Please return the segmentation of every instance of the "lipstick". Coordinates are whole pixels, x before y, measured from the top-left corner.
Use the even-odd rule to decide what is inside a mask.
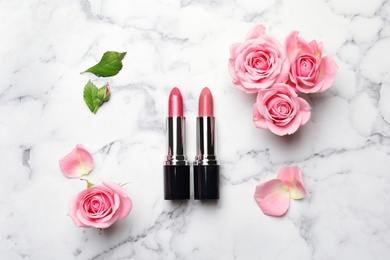
[[[206,86],[201,92],[199,98],[199,102],[196,133],[197,131],[197,154],[194,163],[194,197],[196,200],[219,199],[219,165],[216,156],[215,122],[213,103],[213,97],[211,92]]]
[[[183,111],[183,99],[180,90],[176,87],[171,90],[169,97],[168,104],[167,131],[167,155],[164,167],[164,196],[165,200],[180,200],[189,199],[190,193],[190,166],[185,153],[185,119]]]

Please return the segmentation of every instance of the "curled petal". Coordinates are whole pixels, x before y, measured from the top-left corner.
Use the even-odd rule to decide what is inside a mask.
[[[316,48],[322,47],[322,45],[318,46],[317,42],[313,41],[309,43],[303,38],[299,36],[299,32],[297,31],[292,31],[287,37],[285,41],[285,43],[287,55],[291,63],[298,55],[303,55],[308,54],[317,56],[321,57],[321,55],[322,49],[313,49]]]
[[[323,92],[331,87],[335,78],[338,68],[337,64],[335,63],[333,59],[328,56],[325,56],[321,61],[318,78],[317,81],[317,86],[319,92]]]
[[[248,32],[246,36],[246,40],[252,39],[260,37],[265,34],[265,26],[261,25],[262,24],[257,24]]]
[[[302,98],[299,98],[300,106],[301,110],[302,118],[301,126],[306,124],[308,122],[311,115],[311,108],[308,102]]]
[[[293,166],[291,167],[285,167],[280,170],[278,174],[277,179],[281,181],[288,187],[289,191],[289,196],[293,199],[301,199],[306,196],[306,190],[303,184],[302,174],[301,169],[297,166]]]
[[[132,208],[132,202],[130,198],[128,197],[127,193],[123,187],[118,184],[111,181],[105,181],[107,182],[103,182],[103,185],[109,188],[113,191],[119,196],[120,206],[117,212],[118,218],[120,219],[124,219],[130,212]]]
[[[87,174],[90,172],[93,166],[93,159],[90,153],[79,143],[71,152],[61,159],[59,161],[59,165],[61,170],[64,175],[70,178],[77,178]]]
[[[69,202],[69,214],[74,222],[76,226],[81,227],[87,227],[89,226],[85,224],[79,220],[80,219],[72,216],[77,216],[77,214],[79,206],[79,202],[81,199],[81,195],[79,194],[75,195],[77,196],[72,197],[70,201]]]
[[[289,190],[287,186],[282,181],[278,179],[274,179],[263,183],[256,186],[255,195],[254,193],[254,198],[260,208],[264,214],[272,216],[281,216],[285,214],[289,206]]]
[[[297,41],[299,33],[298,31],[292,31],[287,37],[285,41],[286,50],[287,56],[290,62],[292,62],[296,57],[299,53],[298,45]]]
[[[259,128],[264,129],[268,129],[268,127],[264,118],[264,117],[261,116],[261,113],[260,115],[256,102],[253,106],[253,121],[256,127]]]
[[[268,121],[266,122],[268,127],[270,131],[277,135],[282,136],[286,135],[290,135],[296,132],[301,124],[300,122],[302,122],[302,113],[300,113],[294,117],[288,124],[280,126],[272,122]]]

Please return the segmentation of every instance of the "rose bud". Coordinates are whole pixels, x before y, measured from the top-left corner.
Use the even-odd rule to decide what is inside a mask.
[[[104,102],[109,100],[110,96],[110,89],[108,85],[108,84],[104,86],[99,89],[96,96],[98,96],[96,97]]]

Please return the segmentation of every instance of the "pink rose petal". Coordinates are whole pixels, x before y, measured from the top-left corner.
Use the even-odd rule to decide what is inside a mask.
[[[254,193],[254,198],[260,208],[264,214],[272,216],[281,216],[285,214],[289,206],[289,192],[288,188],[282,181],[278,179],[274,179],[263,183],[256,186],[255,195]]]
[[[77,178],[87,174],[90,172],[93,166],[93,159],[90,153],[79,143],[71,152],[61,159],[59,161],[59,165],[61,170],[64,175],[70,178]]]
[[[302,120],[301,125],[305,125],[309,120],[311,115],[311,108],[308,102],[305,100],[301,98],[299,99],[301,111],[302,116]]]
[[[102,184],[114,191],[115,193],[119,195],[120,203],[120,207],[117,212],[119,220],[120,219],[124,219],[130,212],[132,208],[132,202],[130,198],[128,196],[125,189],[123,187],[116,183],[111,181],[107,181]]]
[[[296,132],[301,125],[302,119],[302,113],[299,113],[293,118],[292,119],[288,124],[279,126],[271,122],[267,121],[267,123],[269,130],[275,134],[280,135],[278,136],[290,135]]]
[[[318,88],[320,92],[324,91],[330,88],[332,85],[336,75],[338,68],[337,64],[335,63],[333,59],[328,56],[327,56],[323,58],[322,59],[320,65],[318,79],[317,77],[317,82]]]
[[[262,24],[257,24],[248,32],[246,36],[246,40],[252,39],[254,38],[258,38],[265,34],[265,30],[266,30],[265,26],[261,25]]]
[[[256,127],[259,128],[264,129],[268,129],[268,127],[265,120],[261,115],[259,112],[256,102],[253,106],[253,121]]]
[[[288,187],[289,191],[289,196],[293,199],[301,199],[306,196],[306,190],[303,184],[302,174],[301,169],[297,166],[293,166],[291,167],[285,167],[280,170],[278,174],[277,179],[281,181]]]
[[[76,216],[78,211],[79,205],[78,203],[74,203],[74,201],[80,201],[81,199],[81,195],[79,194],[75,195],[77,196],[72,197],[69,203],[69,214],[74,222],[76,226],[81,227],[88,227],[88,225],[86,225],[77,218],[73,218],[72,216]]]

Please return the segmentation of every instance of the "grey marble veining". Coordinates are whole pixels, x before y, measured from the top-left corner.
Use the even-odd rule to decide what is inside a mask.
[[[0,254],[2,259],[388,259],[390,255],[390,108],[390,2],[382,0],[363,1],[341,0],[201,1],[88,1],[2,0],[0,4],[2,42],[0,46],[0,233]],[[242,41],[250,28],[257,23],[265,24],[268,32],[282,42],[290,31],[298,30],[305,39],[323,41],[326,54],[333,57],[339,68],[333,87],[324,93],[305,96],[312,107],[312,116],[309,122],[292,136],[280,137],[254,127],[251,112],[255,97],[242,93],[232,84],[228,69],[229,48],[232,43]],[[204,86],[208,86],[214,94],[218,139],[218,156],[221,162],[221,199],[216,202],[172,202],[163,200],[162,169],[165,153],[165,122],[169,90],[177,85],[183,93],[187,123],[187,155],[192,161],[195,155],[195,121],[198,95]],[[57,162],[78,143],[82,143],[93,155],[95,162],[93,171],[87,178],[96,184],[108,179],[124,183],[134,204],[132,211],[126,219],[103,231],[77,228],[68,215],[68,199],[85,187],[85,182],[64,178]],[[302,201],[292,201],[286,216],[279,218],[265,217],[252,198],[256,184],[275,177],[280,168],[288,165],[300,165],[308,193]],[[116,77],[102,79],[79,73],[98,61],[106,50],[126,51],[123,69]],[[88,110],[82,98],[83,88],[89,78],[98,85],[111,84],[112,98],[94,115]]]

